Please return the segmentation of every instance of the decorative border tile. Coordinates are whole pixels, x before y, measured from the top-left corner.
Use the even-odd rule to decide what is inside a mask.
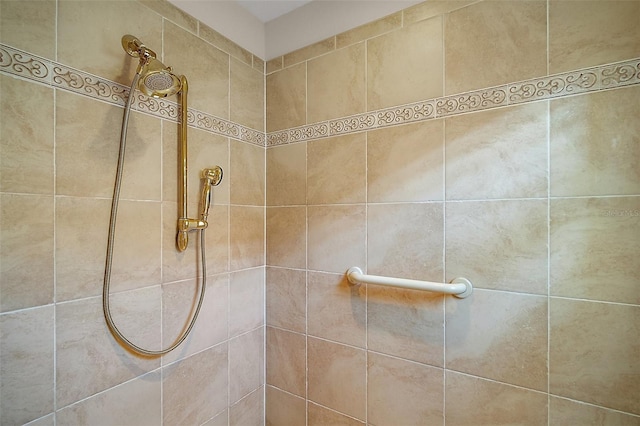
[[[268,133],[263,132],[193,109],[188,111],[188,124],[202,130],[256,145],[269,147],[366,131],[373,129],[410,123],[513,105],[632,85],[640,84],[640,58],[631,60],[517,82],[509,84],[397,106]],[[17,76],[124,107],[129,91],[129,87],[77,70],[5,45],[0,44],[0,72]],[[180,117],[180,108],[176,102],[148,97],[137,92],[132,109],[157,117],[177,122]]]
[[[129,87],[76,69],[71,68],[8,46],[0,44],[0,73],[4,73],[18,76],[54,87],[104,101],[114,105],[124,106],[129,95]],[[189,108],[187,120],[189,125],[202,130],[256,145],[265,146],[265,133],[244,126],[206,113],[201,111]],[[180,120],[180,108],[178,103],[163,99],[150,98],[136,91],[132,106],[133,110],[176,122]]]
[[[462,114],[524,103],[631,85],[640,84],[640,58],[627,61],[605,65],[488,88],[461,94],[452,95],[331,120],[328,122],[329,134],[317,132],[311,135],[309,130],[319,126],[325,126],[325,122],[269,133],[266,135],[268,147],[325,137],[336,136],[391,126]]]

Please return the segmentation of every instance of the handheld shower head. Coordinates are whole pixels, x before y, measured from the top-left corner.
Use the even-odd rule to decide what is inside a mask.
[[[136,73],[140,76],[138,82],[138,89],[146,95],[157,98],[163,98],[178,93],[182,88],[181,78],[173,73],[171,67],[167,67],[156,59],[156,53],[147,47],[138,39],[131,35],[124,35],[121,41],[123,49],[132,57],[137,57],[141,60]]]

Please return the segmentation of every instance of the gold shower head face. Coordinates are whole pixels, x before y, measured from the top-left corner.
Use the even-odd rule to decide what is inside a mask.
[[[171,67],[167,67],[156,59],[156,53],[147,47],[138,39],[131,35],[124,35],[121,41],[123,49],[132,57],[137,57],[141,60],[136,72],[139,76],[138,89],[147,96],[158,98],[170,96],[179,92],[182,88],[181,78],[173,73]]]

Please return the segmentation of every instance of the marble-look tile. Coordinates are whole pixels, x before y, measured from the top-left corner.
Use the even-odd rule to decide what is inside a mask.
[[[285,68],[290,66],[330,52],[335,49],[335,37],[331,37],[309,45],[286,54],[283,57],[283,65]]]
[[[156,369],[160,366],[160,359],[138,356],[127,350],[113,337],[106,324],[102,311],[100,298],[95,297],[56,305],[56,392],[57,406],[62,407]],[[111,295],[111,311],[114,321],[122,333],[130,340],[141,347],[153,350],[161,349],[161,290],[158,286],[145,289],[125,292]]]
[[[308,295],[307,299],[308,319],[307,334],[363,348],[366,346],[366,285],[351,285],[344,275],[329,274],[317,272],[308,272]]]
[[[57,2],[53,0],[31,1],[27,2],[7,1],[0,2],[0,42],[49,59],[55,59],[56,51],[56,12]]]
[[[336,37],[336,46],[338,49],[343,47],[348,46],[373,37],[401,28],[403,23],[402,16],[402,12],[397,12],[347,31],[339,34]]]
[[[241,270],[230,273],[229,296],[229,336],[233,337],[252,330],[263,325],[265,321],[265,307],[264,303],[265,297],[265,271],[263,267]]]
[[[446,376],[445,397],[447,401],[445,412],[446,420],[448,425],[500,425],[547,426],[547,402],[548,396],[544,393],[530,390],[480,378],[447,371]]]
[[[444,142],[444,120],[439,120],[394,127],[367,132],[367,202],[395,202],[440,200],[444,198],[443,192]]]
[[[442,17],[435,17],[371,39],[367,40],[367,110],[372,111],[378,109],[436,97],[443,95],[443,48]]]
[[[60,426],[65,425],[77,425],[84,424],[99,425],[130,424],[151,426],[162,424],[162,399],[161,395],[162,381],[159,372],[152,372],[135,379],[97,394],[77,403],[63,408],[56,412],[56,424]]]
[[[203,424],[202,426],[229,426],[229,415],[228,410],[224,410],[224,411],[218,414],[211,419],[204,423]]]
[[[469,279],[476,288],[483,288],[541,294],[547,294],[547,276],[548,272],[547,251],[547,234],[548,230],[547,215],[548,203],[544,200],[508,200],[506,201],[495,201],[447,203],[446,210],[446,281],[462,276]]]
[[[640,4],[635,1],[565,1],[551,0],[549,4],[549,73],[556,73],[623,60],[638,56],[640,52],[640,27],[637,20],[640,15]]]
[[[551,396],[549,402],[550,402],[549,413],[549,425],[557,426],[573,424],[603,426],[607,425],[628,426],[636,426],[640,425],[640,417],[627,414],[605,408],[592,405],[577,401]]]
[[[0,194],[0,227],[2,231],[2,237],[0,241],[0,295],[0,312],[32,307],[48,304],[54,300],[54,209],[53,196]]]
[[[550,295],[635,304],[640,304],[640,288],[638,281],[640,266],[637,255],[640,250],[640,200],[636,197],[608,197],[602,198],[559,199],[551,201],[550,244]]]
[[[240,206],[230,206],[230,263],[231,271],[263,265],[265,260],[264,251],[264,207]]]
[[[56,300],[63,301],[99,295],[104,278],[106,249],[109,224],[110,200],[67,197],[56,197]],[[130,201],[122,200],[119,205],[112,256],[111,279],[111,291],[115,292],[161,283],[161,223],[161,203]]]
[[[34,309],[0,315],[0,371],[2,379],[0,386],[0,406],[2,424],[23,424],[52,412],[54,408],[54,309],[51,305]]]
[[[0,90],[3,94],[0,98],[0,147],[2,154],[0,161],[0,191],[7,192],[45,194],[53,195],[54,181],[54,102],[52,89],[0,74]],[[11,7],[20,3],[4,1],[0,8]]]
[[[493,1],[476,3],[445,15],[445,86],[447,95],[526,79],[546,75],[547,19],[546,3],[541,1],[522,1],[512,2]]]
[[[116,8],[111,2],[78,2],[74,0],[62,0],[57,2],[56,58],[61,63],[129,86],[139,61],[129,56],[122,48],[121,37],[125,34],[133,34],[158,55],[158,59],[162,60],[163,40],[162,32],[163,20],[161,16],[138,1],[127,0],[119,2]],[[105,22],[109,22],[108,31],[104,30]],[[177,66],[177,62],[167,64]]]
[[[200,424],[227,408],[228,371],[227,369],[228,361],[227,344],[225,343],[207,350],[164,367],[162,371],[162,405],[162,425],[173,425]]]
[[[267,327],[266,348],[266,383],[288,392],[302,397],[306,397],[306,335],[294,333],[270,327]]]
[[[244,205],[263,206],[265,203],[265,148],[253,145],[235,141],[231,141],[230,158],[230,172],[228,173],[230,184],[230,203],[237,205]]]
[[[163,48],[164,54],[163,61],[166,66],[172,66],[175,73],[186,76],[189,84],[188,101],[189,106],[225,119],[229,119],[229,92],[230,80],[229,76],[230,58],[228,54],[220,50],[191,33],[172,23],[165,20],[163,32]]]
[[[279,57],[274,58],[266,62],[266,74],[270,74],[283,68],[283,56],[279,56]]]
[[[464,7],[477,1],[478,0],[429,0],[431,1],[418,3],[417,5],[407,8],[402,11],[403,17],[403,25],[409,25],[409,24],[427,19]]]
[[[155,0],[138,0],[143,4],[164,17],[195,34],[198,32],[198,27],[199,25],[197,19],[180,9],[172,3]],[[201,33],[204,25],[200,22],[200,27]]]
[[[229,426],[264,426],[265,422],[264,414],[265,410],[265,396],[264,389],[263,387],[253,392],[229,408]]]
[[[308,409],[308,426],[324,426],[328,425],[337,426],[361,426],[366,423],[355,419],[313,403],[309,401],[307,405]]]
[[[25,426],[55,426],[55,414],[53,413],[35,420],[25,424]],[[57,423],[60,424],[62,423]]]
[[[472,297],[464,299],[446,298],[446,323],[445,327],[446,341],[446,368],[453,370],[536,390],[547,390],[547,297],[474,289]]]
[[[280,146],[267,149],[266,156],[266,175],[267,195],[266,193],[267,206],[302,205],[306,204],[307,143],[296,144]]]
[[[227,274],[207,277],[207,285],[202,306],[194,326],[184,343],[177,349],[162,357],[163,365],[192,355],[227,340],[228,334],[229,279]],[[179,338],[188,325],[194,312],[198,299],[201,282],[198,278],[198,282],[191,280],[163,285],[163,335],[166,343],[170,343],[174,339]]]
[[[638,415],[640,411],[640,401],[637,397],[640,392],[638,353],[640,353],[640,343],[638,338],[640,327],[640,308],[636,306],[552,298],[550,302],[549,377],[549,392],[555,395],[566,397]]]
[[[264,384],[265,380],[264,362],[265,356],[264,338],[265,334],[264,327],[260,328],[240,336],[229,341],[229,402],[233,404],[257,389]]]
[[[504,109],[492,110],[446,118],[445,123],[445,156],[446,183],[445,192],[447,200],[464,199],[515,198],[547,197],[547,160],[547,131],[548,123],[547,103],[541,102]]]
[[[302,63],[271,74],[266,77],[266,116],[267,132],[281,130],[306,124],[306,100],[307,96],[306,91],[306,63]]]
[[[367,244],[368,274],[441,282],[444,272],[443,258],[444,244],[444,220],[443,203],[416,204],[391,204],[369,205],[367,211]]]
[[[354,348],[318,339],[308,338],[308,399],[340,412],[364,421],[366,414],[366,355],[364,350]]]
[[[307,142],[307,204],[328,204],[361,203],[365,201],[367,173],[366,160],[366,137],[365,133],[361,133]]]
[[[343,273],[351,266],[364,265],[366,256],[365,244],[366,234],[366,218],[364,205],[357,205],[337,206],[308,206],[308,268],[312,270],[321,271]]]
[[[367,291],[367,349],[415,361],[440,367],[444,365],[444,296],[435,293],[411,290],[390,288],[381,286],[369,285]]]
[[[296,425],[302,425],[306,424],[306,403],[305,399],[290,394],[268,385],[266,389],[265,414],[265,421],[267,426]]]
[[[309,123],[313,123],[334,118],[356,114],[365,111],[365,93],[366,89],[365,62],[365,43],[359,43],[330,53],[309,61],[307,65],[307,119]]]
[[[266,218],[267,223],[266,234],[266,250],[267,264],[271,266],[276,266],[296,268],[306,268],[306,207],[267,207]]]
[[[266,320],[268,325],[302,333],[306,331],[306,317],[307,313],[306,290],[306,271],[267,267],[266,274]]]
[[[56,177],[56,194],[61,195],[94,197],[112,197],[117,166],[122,116],[121,108],[58,90],[56,94],[56,140],[55,155]],[[127,140],[126,160],[124,165],[120,197],[124,199],[160,200],[161,192],[161,166],[160,121],[143,114],[131,112]]]
[[[367,360],[368,369],[367,376],[367,419],[369,423],[382,426],[384,425],[393,426],[401,424],[408,425],[429,425],[442,424],[443,420],[444,392],[444,370],[374,353],[369,353]]]
[[[233,57],[248,65],[252,65],[254,55],[249,52],[218,32],[208,26],[202,22],[198,22],[198,36],[207,42],[212,44],[219,49],[229,54]]]
[[[260,131],[264,131],[264,73],[254,69],[252,67],[232,58],[230,72],[230,120]]]
[[[640,87],[629,87],[618,90],[601,92],[551,101],[550,116],[550,187],[552,196],[635,195],[640,194],[640,171],[629,160],[633,158],[640,158],[640,146],[637,142],[640,137],[640,123],[634,118],[640,116],[640,104],[637,100],[640,95]]]

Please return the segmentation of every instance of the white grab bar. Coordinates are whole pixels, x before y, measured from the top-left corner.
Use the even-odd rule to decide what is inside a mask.
[[[471,295],[473,290],[472,283],[465,278],[460,277],[453,280],[448,284],[408,279],[387,277],[372,275],[365,275],[359,267],[351,267],[347,272],[347,278],[351,284],[364,283],[389,286],[410,289],[437,292],[447,294],[451,294],[459,298],[465,298]]]

